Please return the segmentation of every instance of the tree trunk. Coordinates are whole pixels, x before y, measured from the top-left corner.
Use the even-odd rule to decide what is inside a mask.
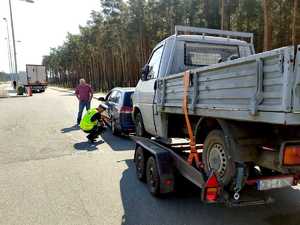
[[[300,9],[300,0],[294,0],[293,13],[292,31],[292,41],[293,45],[299,44],[300,42]]]
[[[264,18],[264,51],[267,51],[272,49],[272,29],[273,31],[272,22],[272,11],[271,4],[272,6],[271,0],[263,0],[262,2],[263,6]]]
[[[225,22],[225,0],[220,0],[220,7],[221,21],[221,30],[222,30],[226,29],[224,28]]]

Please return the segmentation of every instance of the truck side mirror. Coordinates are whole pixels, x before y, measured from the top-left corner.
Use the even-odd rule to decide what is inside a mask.
[[[147,80],[147,77],[149,73],[149,68],[150,68],[148,64],[146,64],[142,69],[141,80],[143,81]]]

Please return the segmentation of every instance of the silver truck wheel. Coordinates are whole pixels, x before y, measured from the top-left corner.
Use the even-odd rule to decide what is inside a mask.
[[[234,177],[235,171],[235,165],[233,161],[229,157],[229,153],[227,148],[225,144],[225,138],[223,132],[220,130],[212,130],[205,139],[203,152],[202,159],[204,163],[204,169],[207,175],[209,175],[211,171],[215,172],[220,182],[221,182],[225,185],[227,185],[231,182]]]

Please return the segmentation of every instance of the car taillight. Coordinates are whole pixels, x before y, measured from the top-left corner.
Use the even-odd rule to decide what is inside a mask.
[[[213,173],[208,179],[205,186],[205,195],[204,197],[207,202],[216,202],[218,198],[219,186],[219,184],[216,175]]]
[[[300,165],[300,145],[295,145],[297,146],[292,145],[289,145],[285,146],[283,154],[283,165],[290,166]]]
[[[122,108],[121,106],[120,113],[132,113],[132,109],[133,111],[132,107],[123,106]]]

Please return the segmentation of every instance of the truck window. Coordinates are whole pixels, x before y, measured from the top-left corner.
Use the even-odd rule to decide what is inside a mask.
[[[231,57],[240,57],[239,53],[238,46],[225,45],[200,43],[186,42],[184,47],[185,53],[184,62],[186,66],[205,66],[214,64],[225,61],[230,60]]]
[[[160,63],[163,50],[163,46],[160,47],[154,51],[148,64],[149,66],[149,70],[150,70],[148,75],[148,79],[150,79],[157,78],[159,70]]]
[[[241,57],[246,57],[251,55],[252,53],[252,51],[249,46],[240,46],[239,48],[241,49],[239,50],[240,52]]]

